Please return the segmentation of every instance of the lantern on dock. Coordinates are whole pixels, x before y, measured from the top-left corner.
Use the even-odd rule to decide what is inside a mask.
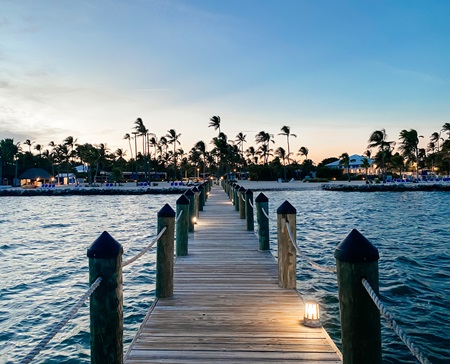
[[[309,327],[319,327],[321,326],[320,321],[320,316],[319,305],[317,302],[313,301],[307,301],[309,302],[305,302],[305,309],[304,316],[303,325]]]

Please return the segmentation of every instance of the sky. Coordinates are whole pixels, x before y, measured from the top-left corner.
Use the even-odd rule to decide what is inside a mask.
[[[232,141],[240,131],[247,135],[244,148],[254,144],[255,135],[261,131],[273,134],[276,142],[273,146],[286,148],[286,138],[278,134],[286,124],[297,137],[291,139],[291,152],[295,154],[302,145],[309,149],[308,157],[316,163],[327,157],[338,157],[341,153],[361,154],[366,150],[370,133],[385,128],[389,139],[397,141],[401,130],[414,128],[422,135],[421,146],[425,148],[431,134],[450,121],[450,2],[446,0],[195,0],[0,0],[0,139],[13,138],[17,143],[28,139],[45,146],[51,141],[61,143],[68,136],[73,136],[79,143],[106,144],[111,151],[122,148],[131,156],[124,134],[132,132],[136,118],[141,117],[149,131],[160,137],[173,127],[180,136],[181,146],[186,152],[200,139],[208,144],[218,131],[208,127],[210,116],[221,116],[221,129]]]

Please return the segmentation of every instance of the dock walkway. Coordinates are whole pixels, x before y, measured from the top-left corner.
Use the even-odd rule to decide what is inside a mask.
[[[309,328],[302,325],[303,303],[297,291],[279,288],[277,282],[277,262],[269,252],[258,251],[258,240],[254,233],[246,230],[245,225],[223,191],[217,187],[212,189],[194,233],[189,235],[189,256],[177,258],[174,271],[174,297],[159,299],[152,307],[142,324],[125,357],[126,364],[158,363],[290,363],[296,362],[336,364],[341,362],[337,349],[322,328]]]

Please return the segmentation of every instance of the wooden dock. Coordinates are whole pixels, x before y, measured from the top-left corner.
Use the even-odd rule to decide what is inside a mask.
[[[189,255],[176,259],[174,277],[174,297],[159,300],[153,305],[143,322],[125,357],[125,363],[131,364],[144,363],[280,363],[293,362],[316,363],[342,363],[340,353],[323,328],[309,328],[302,325],[303,303],[297,291],[279,288],[277,282],[277,262],[269,252],[258,251],[258,240],[254,233],[245,230],[245,220],[241,220],[224,192],[217,187],[212,190],[193,234],[189,234]]]

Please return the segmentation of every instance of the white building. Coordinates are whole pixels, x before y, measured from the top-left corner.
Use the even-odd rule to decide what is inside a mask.
[[[339,169],[343,170],[343,173],[358,174],[365,174],[366,170],[363,166],[363,159],[366,158],[369,162],[370,167],[368,169],[367,174],[375,174],[377,167],[374,163],[374,160],[360,155],[353,155],[349,156],[349,171],[348,173],[347,168],[344,164],[340,164],[340,160],[327,164],[325,166],[332,169]]]

